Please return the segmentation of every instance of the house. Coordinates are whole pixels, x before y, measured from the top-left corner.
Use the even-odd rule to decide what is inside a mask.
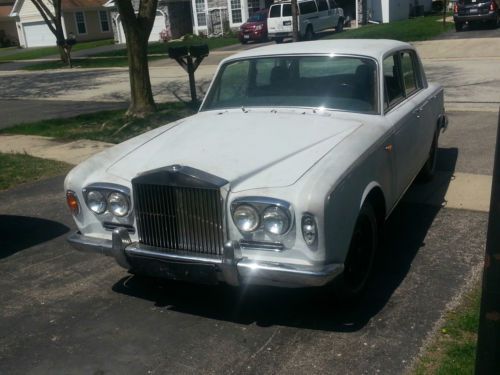
[[[5,47],[13,45],[18,45],[19,43],[16,27],[16,18],[10,16],[13,8],[14,2],[0,2],[0,47]]]
[[[103,6],[106,0],[61,0],[62,18],[62,23],[65,36],[72,32],[78,42],[112,38],[113,34],[110,17],[108,9]],[[25,47],[30,47],[51,46],[56,45],[56,39],[54,35],[48,27],[37,9],[30,0],[16,0],[10,16],[17,18],[16,25],[20,46]],[[46,0],[47,6],[52,7],[51,2]]]
[[[246,21],[249,16],[259,9],[269,8],[273,1],[271,0],[191,0],[191,8],[193,11],[193,29],[195,34],[215,34],[212,31],[214,23],[222,22],[226,22],[231,29],[237,29],[240,25]],[[432,8],[432,0],[336,0],[337,4],[344,9],[344,14],[352,20],[358,20],[360,24],[369,22],[376,23],[385,23],[405,19],[422,11],[430,11]]]
[[[159,0],[155,19],[152,30],[148,41],[152,42],[161,40],[160,33],[163,31],[171,38],[175,39],[189,33],[193,33],[190,4],[190,0]],[[112,22],[114,38],[116,43],[126,43],[125,35],[118,10],[113,0],[109,0],[104,6],[109,10]],[[139,5],[139,0],[132,0],[133,6],[137,13]]]

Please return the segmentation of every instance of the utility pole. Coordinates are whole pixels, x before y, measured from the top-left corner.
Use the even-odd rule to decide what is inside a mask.
[[[479,375],[496,375],[500,374],[500,109],[499,115],[494,165],[487,237],[482,286],[482,293],[480,313],[480,319],[476,357],[475,373]]]
[[[291,0],[292,16],[292,34],[293,42],[298,42],[299,40],[298,25],[298,9],[297,0]]]

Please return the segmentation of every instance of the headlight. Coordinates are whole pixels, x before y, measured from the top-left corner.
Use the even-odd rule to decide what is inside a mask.
[[[257,25],[255,28],[255,30],[259,31],[263,29],[263,25]]]
[[[251,232],[255,230],[259,227],[260,222],[259,221],[259,215],[256,209],[249,205],[243,204],[236,207],[233,213],[233,220],[238,229],[244,232]]]
[[[277,206],[272,206],[265,209],[262,216],[264,229],[269,233],[276,235],[281,235],[287,232],[290,225],[290,221],[289,217],[284,210]]]
[[[315,220],[313,216],[309,214],[305,214],[302,218],[302,224],[301,222],[302,232],[304,240],[308,246],[311,246],[315,244],[317,237],[317,228]]]
[[[109,211],[114,215],[120,217],[126,216],[129,210],[129,205],[127,197],[123,194],[118,192],[112,192],[108,197],[108,201]]]
[[[107,207],[107,203],[106,199],[102,193],[96,190],[89,190],[86,196],[86,201],[87,205],[93,212],[97,214],[101,214],[105,212]]]

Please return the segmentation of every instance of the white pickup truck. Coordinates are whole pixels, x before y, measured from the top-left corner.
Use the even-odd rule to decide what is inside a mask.
[[[335,0],[298,0],[298,27],[300,38],[306,40],[312,40],[315,33],[324,30],[334,28],[338,32],[343,31],[344,17],[343,9],[337,6]],[[292,11],[290,2],[277,2],[270,7],[269,14],[267,21],[268,33],[268,38],[275,41],[280,44],[284,38],[292,37]]]

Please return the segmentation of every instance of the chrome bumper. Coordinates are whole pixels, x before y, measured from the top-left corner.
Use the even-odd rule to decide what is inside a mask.
[[[247,258],[235,259],[235,250],[240,245],[235,241],[230,241],[225,244],[222,257],[206,257],[196,254],[182,254],[158,252],[150,248],[144,247],[137,243],[132,243],[128,233],[125,228],[116,228],[112,234],[112,240],[98,239],[87,237],[77,232],[68,237],[68,242],[79,251],[93,252],[114,257],[118,264],[127,269],[133,268],[130,263],[132,259],[144,258],[150,260],[155,260],[162,264],[182,265],[185,270],[185,274],[189,274],[189,267],[209,266],[216,272],[218,280],[234,286],[245,284],[291,287],[310,287],[326,285],[343,272],[343,264],[332,264],[320,266],[304,266],[272,262],[254,261]],[[189,276],[184,279],[189,280]]]

